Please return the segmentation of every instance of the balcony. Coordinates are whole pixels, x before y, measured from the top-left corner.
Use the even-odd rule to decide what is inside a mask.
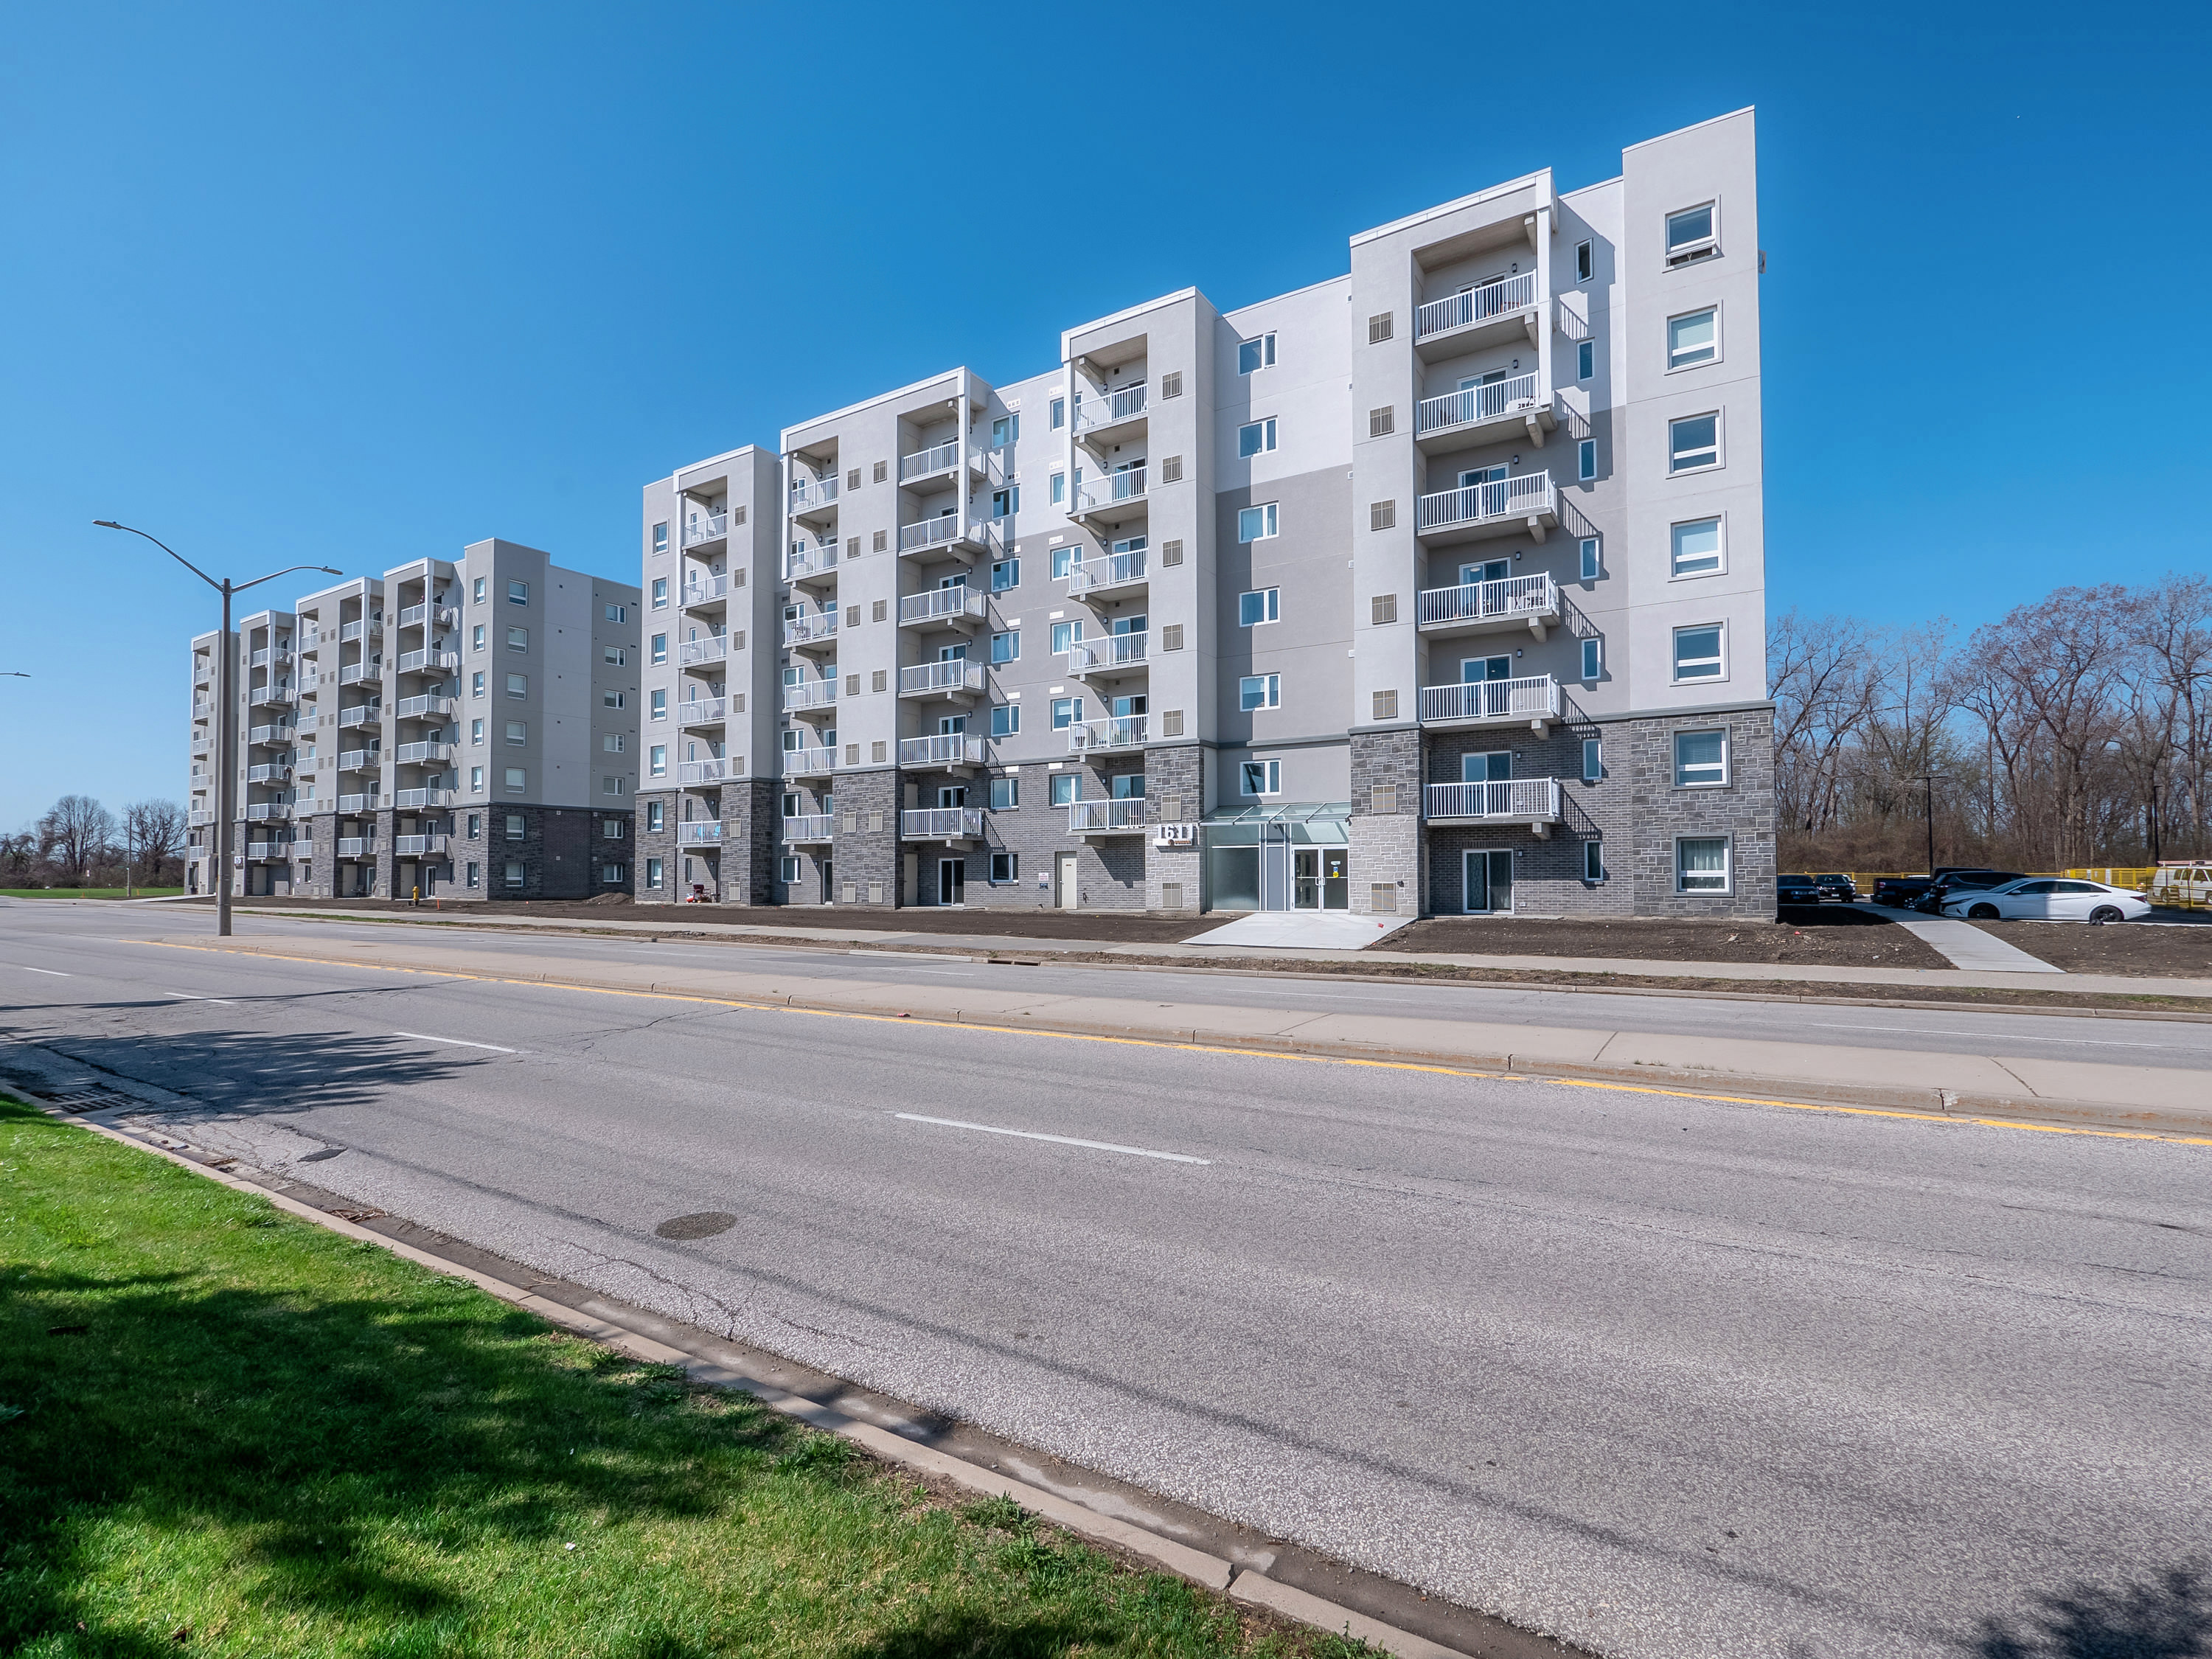
[[[380,723],[382,717],[381,704],[369,703],[341,709],[338,714],[337,723],[341,728],[357,727]]]
[[[792,516],[804,518],[834,511],[838,497],[838,478],[833,473],[816,480],[803,480],[793,485],[789,491],[789,511]]]
[[[394,855],[400,857],[417,857],[428,854],[443,854],[448,850],[449,837],[443,834],[422,834],[396,836],[393,842]]]
[[[243,811],[246,822],[256,823],[288,820],[291,816],[291,804],[283,801],[249,804]]]
[[[900,598],[898,607],[899,627],[942,627],[971,634],[986,616],[987,598],[980,589],[971,590],[964,584],[957,584]]]
[[[787,843],[829,842],[832,837],[834,824],[834,813],[787,816],[782,821],[782,840]]]
[[[727,712],[727,700],[725,696],[702,699],[691,699],[678,704],[678,725],[688,727],[724,724]]]
[[[457,625],[459,618],[459,608],[446,605],[441,601],[435,605],[418,604],[402,609],[398,615],[398,624],[402,627],[422,625],[433,621],[447,627]]]
[[[987,522],[966,520],[958,513],[947,513],[928,520],[899,527],[897,550],[902,556],[941,555],[972,562],[977,556],[992,551],[995,535]]]
[[[1547,472],[1541,471],[1421,495],[1417,501],[1416,535],[1423,543],[1436,545],[1523,532],[1539,544],[1558,522],[1557,497]]]
[[[253,689],[248,695],[248,703],[252,706],[283,706],[293,704],[296,700],[296,694],[289,685],[273,684]]]
[[[379,805],[379,798],[374,793],[339,795],[336,799],[336,811],[342,814],[354,815],[373,811]]]
[[[381,750],[377,747],[342,751],[338,757],[337,769],[340,773],[368,772],[378,770],[381,762]]]
[[[1089,556],[1070,564],[1068,576],[1070,598],[1086,598],[1106,593],[1115,599],[1136,597],[1148,590],[1148,565],[1146,550],[1139,549],[1125,552]]]
[[[1496,441],[1518,441],[1524,436],[1532,446],[1541,447],[1546,433],[1557,428],[1557,416],[1550,403],[1540,398],[1537,375],[1532,373],[1466,388],[1438,397],[1422,399],[1414,406],[1417,447],[1425,453],[1435,453]]]
[[[678,842],[683,846],[719,846],[724,839],[724,823],[717,818],[684,822],[678,825]]]
[[[283,781],[291,776],[292,768],[289,763],[259,763],[246,769],[246,781],[252,784],[264,784]]]
[[[834,712],[837,696],[837,684],[834,678],[796,684],[783,687],[782,709],[787,714],[802,714],[825,710]]]
[[[1540,344],[1540,301],[1534,271],[1510,276],[1418,307],[1415,314],[1415,349],[1425,361],[1440,361],[1525,334],[1531,345]]]
[[[726,574],[700,576],[687,580],[681,589],[680,605],[685,608],[710,605],[726,601],[729,592],[729,576]]]
[[[731,762],[726,758],[710,758],[706,760],[683,762],[678,763],[678,781],[680,784],[691,787],[718,785],[732,776]]]
[[[833,771],[836,764],[836,750],[828,746],[814,746],[781,750],[782,769],[784,776],[803,776],[827,775]]]
[[[971,841],[981,838],[984,813],[981,807],[961,807],[908,809],[900,814],[900,832],[902,839],[915,840]]]
[[[257,649],[250,654],[250,666],[261,668],[288,664],[292,660],[293,653],[288,646]]]
[[[213,824],[215,815],[212,811],[205,809],[196,809],[187,812],[188,828],[205,827]]]
[[[1147,507],[1148,466],[1141,465],[1083,480],[1076,488],[1071,516],[1091,522],[1110,523],[1140,515]]]
[[[1141,382],[1127,386],[1101,396],[1084,399],[1078,406],[1073,434],[1077,440],[1094,444],[1123,440],[1133,435],[1146,423],[1148,408],[1148,386]]]
[[[1080,753],[1143,748],[1149,741],[1149,714],[1076,723],[1067,727],[1070,751]]]
[[[1540,836],[1548,835],[1550,826],[1560,818],[1560,790],[1557,778],[1536,778],[1426,785],[1423,815],[1431,823],[1524,823]]]
[[[460,654],[457,652],[441,649],[428,649],[402,653],[397,659],[397,671],[402,673],[444,672],[457,669],[460,666]]]
[[[911,454],[901,457],[899,464],[899,482],[903,484],[954,470],[959,465],[961,445],[956,438],[947,440]]]
[[[919,697],[948,697],[963,702],[983,692],[985,679],[984,665],[963,659],[949,659],[900,668],[898,677],[899,696]]]
[[[729,525],[727,510],[689,517],[683,526],[681,545],[686,549],[726,538]]]
[[[361,683],[365,680],[378,680],[381,678],[382,668],[380,659],[374,659],[368,662],[344,665],[340,668],[337,674],[338,684],[342,686]]]
[[[396,760],[402,764],[440,763],[458,759],[459,745],[443,741],[402,743],[396,750]]]
[[[380,637],[384,627],[380,618],[343,623],[339,628],[337,636],[341,642],[349,642]]]
[[[442,695],[428,694],[400,699],[395,706],[398,717],[403,719],[442,716],[456,713],[459,704],[455,698]]]
[[[904,767],[963,771],[984,764],[985,739],[957,732],[901,739],[898,745],[898,763]]]
[[[374,836],[370,836],[339,837],[337,842],[337,858],[355,860],[373,858],[374,854]]]
[[[1142,834],[1146,823],[1145,798],[1135,798],[1074,801],[1068,803],[1068,829],[1074,833],[1110,833]]]
[[[1067,672],[1073,677],[1105,678],[1145,671],[1148,665],[1149,633],[1141,631],[1109,635],[1072,643],[1067,654]]]
[[[459,791],[448,787],[423,787],[395,791],[392,802],[396,808],[404,810],[449,806],[459,803]]]
[[[1556,583],[1549,574],[1536,574],[1420,591],[1416,600],[1417,629],[1425,635],[1441,637],[1510,631],[1525,627],[1540,641],[1561,618],[1561,599]]]
[[[403,628],[423,624],[428,620],[430,607],[426,604],[419,604],[402,608],[398,614],[398,625]]]
[[[246,855],[249,860],[265,861],[284,861],[289,859],[295,843],[289,840],[276,841],[249,841],[246,848]]]
[[[247,736],[248,744],[258,745],[280,745],[290,744],[296,736],[296,727],[287,724],[268,724],[250,728]],[[195,744],[195,752],[206,739],[198,739]]]
[[[1428,686],[1419,690],[1419,719],[1424,726],[1441,727],[1526,724],[1540,733],[1559,718],[1560,695],[1558,682],[1550,675]]]
[[[782,626],[781,642],[785,648],[807,650],[831,650],[835,648],[839,618],[836,610],[829,609],[785,618]]]
[[[203,757],[212,753],[213,739],[206,736],[195,736],[191,739],[190,752],[195,757]],[[273,728],[256,728],[256,732],[270,730]],[[255,737],[249,741],[260,742],[261,738]]]
[[[825,541],[813,545],[799,543],[792,544],[787,553],[785,573],[786,580],[796,585],[834,579],[838,559],[838,544],[834,541]]]
[[[678,662],[683,665],[694,665],[725,660],[728,655],[728,641],[726,635],[714,635],[704,639],[687,641],[679,643]]]

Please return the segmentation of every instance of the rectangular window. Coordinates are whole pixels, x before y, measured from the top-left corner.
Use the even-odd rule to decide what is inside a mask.
[[[509,861],[504,865],[504,882],[507,888],[520,889],[525,885],[525,866],[520,861]]]
[[[991,446],[995,449],[1005,447],[1018,440],[1018,413],[993,419]]]
[[[1053,700],[1051,705],[1052,726],[1054,731],[1066,729],[1081,720],[1083,700],[1079,697],[1064,697]]]
[[[481,884],[481,865],[477,862],[471,861],[465,864],[465,884],[468,889],[474,890],[479,889]]]
[[[627,793],[627,779],[622,776],[605,775],[603,779],[603,793],[608,796],[620,796]]]
[[[657,554],[665,553],[668,550],[668,525],[665,522],[655,524],[653,528],[653,551]]]
[[[471,840],[482,839],[482,814],[471,813],[465,816],[465,831],[466,838]]]
[[[1601,842],[1592,840],[1583,842],[1583,879],[1591,883],[1602,882],[1605,878]]]
[[[1677,787],[1707,787],[1724,785],[1728,782],[1727,734],[1725,729],[1679,732],[1674,736],[1674,781]]]
[[[626,605],[610,604],[604,606],[604,614],[605,621],[619,623],[626,621],[627,609]]]
[[[651,606],[655,609],[666,608],[669,602],[669,582],[667,578],[655,578],[651,585]]]
[[[472,597],[475,603],[484,603],[487,596],[487,580],[481,576],[474,579],[472,588]]]
[[[1722,624],[1709,624],[1674,629],[1674,678],[1677,683],[1723,678],[1724,675]]]
[[[507,696],[518,698],[526,697],[528,694],[528,679],[526,675],[519,673],[510,673],[506,676],[506,690]]]
[[[510,604],[527,605],[529,600],[529,585],[526,581],[509,580],[506,592]]]
[[[651,660],[653,665],[665,665],[667,660],[667,637],[666,634],[657,634],[652,636],[651,647]]]
[[[506,721],[504,735],[506,742],[511,744],[522,744],[527,742],[527,730],[526,722],[519,720]]]
[[[520,814],[506,814],[504,826],[505,837],[511,841],[526,839],[526,823],[525,817]]]
[[[1603,775],[1602,747],[1601,738],[1588,738],[1582,740],[1582,781],[1588,784],[1601,781]]]
[[[1248,628],[1279,621],[1279,587],[1270,587],[1267,589],[1245,592],[1239,597],[1239,625]]]
[[[482,766],[471,767],[470,776],[470,787],[471,793],[482,793],[484,788],[484,769]]]
[[[989,883],[995,884],[1011,884],[1018,881],[1018,854],[1012,851],[994,851],[989,857]]]
[[[1600,679],[1601,665],[1601,640],[1595,637],[1589,637],[1581,641],[1581,677],[1583,681],[1593,683]]]
[[[529,644],[529,632],[526,628],[509,627],[506,633],[507,647],[512,651],[527,652]]]
[[[1238,431],[1238,453],[1240,457],[1249,457],[1258,453],[1272,452],[1276,448],[1276,419],[1269,418],[1241,426]]]
[[[1240,374],[1249,374],[1264,367],[1273,365],[1276,361],[1275,336],[1272,331],[1260,337],[1240,342],[1238,349],[1238,371]]]
[[[1003,738],[1015,735],[1019,732],[1019,704],[1006,703],[994,706],[991,711],[991,733],[994,738]]]
[[[1593,439],[1583,439],[1577,444],[1577,460],[1578,477],[1579,481],[1590,481],[1596,477],[1596,441]]]
[[[471,632],[471,642],[472,649],[478,652],[483,651],[487,647],[486,629],[482,623],[473,626]]]
[[[994,634],[990,638],[990,661],[994,664],[1004,664],[1017,661],[1019,656],[1019,634],[1018,629]]]
[[[1240,680],[1240,708],[1246,711],[1279,707],[1280,702],[1280,674],[1266,674],[1243,677]]]
[[[1592,380],[1595,374],[1595,341],[1584,339],[1577,344],[1577,374],[1578,380],[1587,381]]]
[[[1277,502],[1242,508],[1238,515],[1238,542],[1246,544],[1275,537],[1279,532],[1279,517]]]
[[[656,800],[647,804],[647,830],[653,834],[663,831],[665,822],[665,802]]]
[[[1721,520],[1717,517],[1674,525],[1670,528],[1671,574],[1676,577],[1718,573],[1723,569]]]
[[[1671,370],[1716,361],[1718,352],[1717,308],[1708,308],[1670,319],[1668,323],[1668,368]]]
[[[1666,221],[1666,257],[1670,265],[1709,256],[1717,252],[1714,204],[1709,203],[1668,215]]]
[[[1727,836],[1712,837],[1685,837],[1676,842],[1676,890],[1680,893],[1727,893],[1729,889],[1729,843]]]
[[[613,690],[605,690],[603,693],[603,706],[609,708],[620,709],[626,707],[626,691]]]
[[[1010,486],[993,493],[993,516],[994,520],[1003,520],[1018,511],[1018,486]]]
[[[1241,793],[1246,797],[1260,797],[1278,794],[1280,791],[1280,760],[1243,762],[1240,767]]]
[[[1065,806],[1082,799],[1082,776],[1079,774],[1061,772],[1050,775],[1048,778],[1049,804],[1054,806]]]
[[[607,839],[621,839],[624,827],[621,820],[610,818],[603,822],[603,836]]]
[[[1048,491],[1048,502],[1054,506],[1063,506],[1066,501],[1066,474],[1056,471],[1049,475]]]
[[[1717,412],[1670,421],[1669,425],[1669,471],[1673,474],[1719,465],[1718,424],[1719,417]]]
[[[650,692],[650,718],[654,720],[665,720],[667,716],[667,691],[664,689]]]
[[[1076,550],[1071,545],[1061,545],[1050,550],[1049,574],[1052,579],[1062,579],[1067,575]]]
[[[989,781],[988,807],[994,811],[1017,810],[1018,806],[1018,777],[1014,775],[993,777]]]
[[[648,771],[651,776],[658,778],[665,776],[667,770],[667,748],[665,744],[652,745],[648,752],[649,762]]]
[[[1048,425],[1052,430],[1062,429],[1066,425],[1066,401],[1065,398],[1056,398],[1050,400]]]
[[[1594,580],[1600,579],[1601,573],[1601,538],[1595,537],[1579,538],[1579,568],[1581,580]]]
[[[1589,240],[1583,240],[1577,244],[1575,253],[1576,281],[1585,283],[1591,279],[1594,267],[1593,246]]]
[[[646,860],[645,872],[645,885],[649,890],[659,890],[663,884],[663,860],[658,858],[650,858]],[[787,863],[794,861],[787,860]]]
[[[1018,558],[1010,558],[994,562],[991,568],[991,592],[1007,592],[1019,584]]]
[[[476,719],[471,722],[471,742],[472,746],[482,746],[485,741],[485,721],[481,719]]]
[[[508,793],[525,793],[526,787],[526,774],[523,768],[507,768],[504,773],[504,787]]]
[[[1072,645],[1081,642],[1084,638],[1084,623],[1081,620],[1052,623],[1049,628],[1048,641],[1050,651],[1054,654],[1062,654],[1068,651]]]
[[[486,696],[486,675],[480,672],[471,674],[471,694],[473,697],[481,698]]]
[[[603,751],[618,753],[624,752],[626,744],[626,733],[605,733],[603,737]]]
[[[626,647],[617,646],[606,646],[603,651],[603,660],[607,665],[627,666],[627,655]]]

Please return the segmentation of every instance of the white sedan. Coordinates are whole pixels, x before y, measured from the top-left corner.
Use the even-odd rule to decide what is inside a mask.
[[[2032,878],[2016,880],[1987,890],[1966,892],[1943,902],[1942,915],[1969,920],[2033,920],[2113,922],[2136,919],[2148,914],[2152,906],[2135,891],[2090,881],[2069,878]]]

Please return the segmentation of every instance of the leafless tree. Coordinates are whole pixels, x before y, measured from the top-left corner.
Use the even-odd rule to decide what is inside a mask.
[[[62,798],[40,818],[35,830],[43,856],[56,866],[58,874],[69,884],[82,884],[89,872],[103,860],[114,839],[117,827],[114,816],[94,798],[71,793]]]
[[[143,872],[142,879],[152,884],[161,881],[166,866],[181,854],[187,823],[185,809],[174,801],[157,799],[135,802],[125,809],[122,822],[125,854],[133,868]]]

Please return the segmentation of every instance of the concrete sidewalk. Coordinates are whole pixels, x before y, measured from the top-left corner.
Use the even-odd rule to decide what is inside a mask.
[[[678,977],[651,963],[577,963],[558,956],[474,951],[461,940],[414,934],[372,940],[204,941],[178,947],[247,956],[653,994],[700,1000],[1127,1040],[1251,1048],[1348,1060],[1429,1064],[1811,1103],[1867,1105],[1946,1115],[1978,1114],[2172,1134],[2212,1133],[2212,1073],[2180,1069],[1746,1039],[1248,1007],[1024,991],[1021,987],[945,987],[687,966]]]

